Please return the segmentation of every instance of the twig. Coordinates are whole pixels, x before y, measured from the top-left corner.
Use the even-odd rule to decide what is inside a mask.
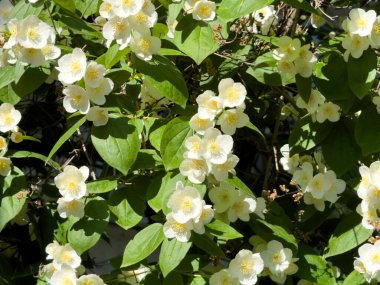
[[[82,149],[84,153],[89,164],[90,174],[93,180],[95,181],[96,179],[96,175],[93,169],[93,162],[88,153],[84,142],[79,127],[76,131],[80,140]]]

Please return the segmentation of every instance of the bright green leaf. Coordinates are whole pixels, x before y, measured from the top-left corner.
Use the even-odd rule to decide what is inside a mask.
[[[380,120],[380,116],[377,111],[375,106],[370,106],[369,108],[363,109],[355,126],[355,138],[357,143],[360,147],[364,156],[366,156],[370,154],[375,153],[380,151],[380,124],[374,123]]]
[[[186,255],[190,248],[192,244],[191,242],[179,242],[175,238],[170,240],[166,239],[163,240],[159,257],[159,264],[161,271],[165,277],[174,269],[176,268]]]
[[[117,189],[118,184],[117,180],[102,179],[102,180],[91,181],[91,182],[86,183],[86,185],[87,189],[90,194],[96,194],[105,193],[114,190],[116,187]]]
[[[220,5],[217,11],[217,15],[227,20],[232,20],[246,15],[266,6],[270,5],[274,0],[253,0],[255,1],[249,0],[223,0]]]
[[[244,237],[244,236],[237,231],[231,226],[217,219],[212,222],[208,224],[206,224],[207,231],[211,234],[219,238],[227,240],[235,239]]]
[[[154,223],[145,228],[136,234],[136,235],[127,245],[124,252],[123,257],[122,263],[121,267],[129,266],[137,263],[145,258],[151,254],[161,243],[164,239],[164,235],[162,225],[158,223]]]

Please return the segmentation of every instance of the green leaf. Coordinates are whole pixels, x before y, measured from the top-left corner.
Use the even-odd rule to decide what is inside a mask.
[[[82,17],[85,18],[87,18],[92,15],[97,13],[101,1],[99,0],[75,0],[75,7],[82,13]]]
[[[228,178],[225,182],[228,184],[233,186],[238,189],[242,191],[246,194],[250,196],[254,196],[254,195],[250,188],[242,181],[235,175],[232,175],[234,176]]]
[[[65,10],[75,14],[76,10],[75,1],[73,0],[53,0],[58,6]]]
[[[210,26],[204,22],[194,20],[190,14],[180,20],[175,30],[173,42],[179,49],[190,57],[199,65],[202,63],[205,58],[213,53],[218,50],[220,46],[218,42],[214,37],[215,36],[214,32]]]
[[[286,74],[279,74],[277,67],[277,61],[273,57],[272,52],[268,52],[260,56],[255,60],[254,65],[248,68],[246,72],[252,76],[257,80],[262,83],[271,86],[284,86],[295,82],[295,76],[290,76]]]
[[[347,123],[341,121],[338,123],[334,123],[331,131],[322,144],[322,152],[327,165],[331,167],[331,169],[335,171],[338,176],[342,175],[350,169],[357,162],[360,157],[360,151],[359,147],[355,143],[353,126],[352,121],[348,120],[347,119]]]
[[[114,190],[116,187],[117,189],[118,184],[117,180],[113,179],[112,180],[108,179],[101,179],[103,180],[98,180],[86,183],[86,185],[87,189],[90,194],[96,194],[105,193]]]
[[[176,272],[173,272],[167,276],[163,281],[163,285],[174,285],[172,284],[180,285],[184,285],[183,280],[182,275]],[[156,285],[158,283],[152,283],[152,285]],[[164,276],[165,278],[165,275]]]
[[[138,153],[137,158],[135,162],[132,167],[132,169],[152,169],[162,165],[162,160],[157,151],[152,149],[141,149]]]
[[[310,13],[319,15],[319,13],[315,8],[311,6],[309,2],[304,0],[283,0],[283,2],[295,8],[297,8],[305,11]]]
[[[119,117],[117,118],[110,118],[107,125],[99,127],[93,127],[91,137],[94,147],[106,163],[123,173],[126,174],[135,161],[139,150],[140,144],[136,127],[130,124],[128,119],[124,117]]]
[[[298,91],[298,93],[305,102],[308,102],[311,92],[312,82],[311,77],[307,78],[305,78],[297,74],[296,77],[296,84]]]
[[[163,240],[159,257],[159,266],[164,277],[165,277],[174,269],[175,269],[184,258],[189,250],[192,244],[191,242],[179,242],[175,238],[170,240],[166,239]]]
[[[170,170],[178,168],[180,164],[183,160],[183,154],[186,150],[184,143],[187,137],[191,136],[193,132],[190,128],[188,118],[178,117],[170,121],[167,125],[163,133],[160,148],[160,150],[164,165],[166,170]]]
[[[247,122],[249,123],[245,126],[252,130],[260,136],[263,141],[266,141],[266,139],[262,132],[254,125],[251,122]]]
[[[305,279],[309,281],[315,282],[321,285],[335,285],[336,281],[334,277],[333,269],[328,266],[326,261],[320,256],[315,253],[312,248],[304,245],[300,245],[300,250],[298,255],[300,258],[297,262],[299,269],[296,275],[302,279]]]
[[[27,188],[27,183],[24,174],[21,170],[16,167],[13,167],[11,174],[4,178],[1,184],[2,191],[0,193],[0,233],[8,222],[12,220],[21,211],[23,207],[26,202],[26,194],[19,196],[19,192]]]
[[[344,280],[342,284],[343,285],[358,285],[367,284],[367,283],[362,274],[360,274],[357,270],[353,270]]]
[[[170,181],[172,173],[171,172],[163,174],[157,175],[152,179],[152,180],[148,188],[147,194],[148,196],[147,200],[149,205],[155,212],[159,212],[162,208],[162,205],[164,193],[167,186],[167,183]]]
[[[15,80],[15,70],[14,66],[6,66],[1,68],[0,69],[0,89],[7,86]],[[1,97],[1,101],[3,101]]]
[[[88,201],[85,207],[85,216],[81,219],[73,224],[71,228],[67,231],[68,241],[79,255],[91,248],[97,243],[101,236],[106,230],[108,224],[109,218],[109,212],[107,206],[107,202],[103,198],[97,197],[96,198]]]
[[[182,74],[173,63],[164,57],[156,55],[153,60],[149,61],[150,62],[143,61],[132,55],[132,61],[135,68],[144,75],[144,80],[158,91],[162,96],[167,98],[173,102],[179,105],[183,108],[185,108],[188,96],[188,93],[185,81],[184,80]]]
[[[253,0],[255,1],[249,0],[222,0],[222,1],[217,11],[217,15],[227,20],[232,20],[244,16],[264,7],[270,5],[274,0]]]
[[[19,20],[21,20],[25,18],[30,15],[34,15],[38,16],[44,8],[44,7],[43,3],[39,3],[36,5],[32,5],[26,0],[21,0],[15,5],[11,11],[9,16],[8,19],[12,19],[15,18]]]
[[[380,116],[376,110],[376,107],[372,105],[372,106],[362,110],[359,118],[356,123],[355,128],[355,138],[357,143],[360,147],[364,156],[368,156],[369,155],[380,151],[380,124],[374,123],[380,120]]]
[[[344,253],[358,246],[367,240],[373,234],[373,230],[366,229],[361,225],[362,217],[356,213],[351,213],[343,218],[335,229],[330,238],[328,244],[327,248],[325,250],[324,258],[326,258]]]
[[[144,215],[145,207],[145,202],[141,199],[130,189],[122,188],[112,192],[109,198],[109,208],[112,213],[116,216],[115,221],[119,226],[126,230],[138,224],[142,219]]]
[[[45,162],[49,165],[57,170],[61,170],[61,166],[57,163],[54,161],[49,159],[45,156],[41,154],[33,152],[27,151],[9,151],[6,155],[12,158],[33,158],[41,160]]]
[[[164,235],[162,225],[158,223],[155,223],[150,225],[136,234],[136,235],[127,245],[124,252],[123,257],[122,263],[121,267],[126,267],[137,263],[145,258],[151,254],[161,243],[164,239]]]
[[[222,239],[229,240],[235,239],[244,237],[243,236],[242,234],[241,234],[232,227],[229,225],[217,219],[212,222],[208,224],[206,224],[207,231],[211,234],[217,237]]]
[[[119,50],[120,46],[121,45],[115,44],[109,48],[105,54],[105,67],[108,69],[114,66],[115,65],[130,52],[130,49],[128,48],[122,49],[124,50]]]
[[[160,150],[161,146],[161,144],[162,136],[166,128],[166,124],[165,124],[161,126],[152,131],[149,135],[149,140],[151,144],[156,150]]]
[[[310,116],[306,116],[297,121],[292,130],[289,137],[290,155],[312,149],[314,147],[324,141],[331,131],[333,127],[333,123],[327,122],[322,124],[317,122],[312,122],[311,118]]]
[[[58,150],[72,135],[86,120],[86,117],[84,116],[78,116],[73,118],[76,120],[74,124],[65,132],[55,144],[52,149],[49,153],[48,158],[47,156],[46,163],[47,163]]]
[[[367,95],[373,84],[375,80],[376,75],[377,61],[377,57],[373,49],[367,49],[360,58],[356,59],[350,56],[347,64],[348,76],[348,80],[349,86],[354,94],[360,99]]]
[[[220,258],[225,258],[225,256],[223,252],[218,246],[215,242],[205,235],[200,235],[193,232],[192,234],[192,238],[193,244],[207,253],[213,256],[222,257]]]

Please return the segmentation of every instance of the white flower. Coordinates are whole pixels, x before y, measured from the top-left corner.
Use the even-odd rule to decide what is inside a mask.
[[[202,200],[202,210],[201,214],[198,218],[194,220],[194,232],[198,233],[199,234],[204,234],[205,232],[205,228],[204,226],[209,223],[213,219],[214,215],[214,210],[213,210],[211,205],[206,205],[204,200],[203,202]]]
[[[10,34],[8,40],[4,45],[5,50],[6,49],[9,49],[13,47],[14,45],[18,44],[18,36],[17,38],[18,32],[18,26],[20,21],[16,19],[12,19],[7,23],[7,27]],[[3,2],[0,2],[0,6],[1,4]],[[0,18],[1,19],[1,16]],[[1,23],[1,20],[0,21]]]
[[[20,51],[19,60],[22,64],[26,65],[30,64],[31,67],[36,67],[41,66],[46,62],[45,57],[41,49],[27,48],[21,48]]]
[[[269,5],[271,6],[266,6],[255,11],[252,15],[257,22],[262,23],[263,23],[275,16],[276,12],[273,5]]]
[[[7,149],[7,143],[6,139],[2,136],[0,136],[0,151],[3,151]]]
[[[61,56],[61,52],[60,48],[57,47],[52,44],[48,44],[42,48],[41,51],[45,58],[45,60],[51,60],[56,59]]]
[[[192,117],[189,122],[190,128],[197,132],[198,134],[203,135],[205,132],[207,130],[215,125],[214,121],[210,119],[202,119],[199,115],[198,113],[193,116]]]
[[[311,179],[306,187],[305,192],[309,192],[315,199],[322,199],[327,191],[331,186],[331,182],[330,179],[326,178],[326,174],[318,173]]]
[[[316,64],[317,63],[317,59],[314,55],[311,60],[305,60],[301,58],[297,58],[294,62],[295,68],[297,73],[301,76],[305,78],[307,78],[311,76],[313,72],[313,68]]]
[[[148,61],[152,59],[152,55],[158,51],[161,47],[161,40],[157,37],[152,36],[151,37],[149,29],[143,32],[134,30],[133,35],[130,43],[130,47],[133,53],[134,52],[137,56],[137,57],[145,61]]]
[[[24,19],[19,22],[18,26],[17,37],[18,43],[20,43],[23,47],[27,48],[40,49],[48,44],[51,38],[55,39],[54,29],[47,24],[40,20],[37,16],[33,15],[29,15]]]
[[[238,219],[239,219],[246,222],[250,220],[250,213],[251,213],[255,212],[257,205],[255,198],[249,197],[241,191],[238,191],[238,196],[235,202],[228,210],[228,218],[230,222],[234,222]]]
[[[287,36],[284,36],[279,39],[278,46],[279,48],[274,50],[273,52],[273,56],[275,59],[290,62],[294,61],[299,55],[300,50],[301,46],[301,43],[299,39],[293,39]]]
[[[114,4],[115,6],[115,1],[113,0],[104,0],[99,7],[99,12],[100,16],[106,19],[109,19],[114,17],[115,15],[114,8],[115,10]]]
[[[356,209],[357,213],[361,215],[363,217],[362,222],[362,224],[364,228],[373,230],[375,228],[374,226],[375,224],[380,222],[380,219],[377,214],[378,209],[365,203],[363,203],[364,201],[362,203],[358,205]]]
[[[72,113],[78,111],[82,114],[86,114],[89,111],[90,105],[89,99],[85,89],[79,86],[75,85],[68,85],[67,87],[63,89],[62,94],[66,95],[63,100],[63,106],[67,112]]]
[[[16,110],[12,104],[6,103],[2,103],[0,106],[0,132],[7,132],[13,129],[17,126],[21,119],[21,113],[17,110]]]
[[[43,266],[40,272],[41,272],[41,275],[45,278],[49,285],[50,283],[51,278],[53,275],[57,270],[52,263],[48,263],[50,264],[43,265]]]
[[[297,72],[296,66],[295,65],[293,61],[283,60],[279,60],[277,64],[277,68],[280,74],[287,74],[291,76],[294,76]]]
[[[185,223],[193,219],[198,219],[202,212],[202,207],[203,207],[201,198],[198,190],[192,187],[188,186],[184,187],[181,181],[176,183],[176,189],[170,197],[168,201],[167,205],[172,211],[172,215],[173,219],[180,223]]]
[[[59,198],[57,202],[58,204],[57,210],[61,218],[67,218],[70,216],[81,218],[84,216],[84,204],[82,201],[78,200],[67,200],[63,198]]]
[[[339,121],[340,117],[340,108],[338,105],[331,102],[325,102],[318,107],[316,115],[316,119],[319,123],[323,123],[326,119],[327,120],[331,122],[335,122]]]
[[[221,125],[221,129],[223,133],[230,135],[232,135],[235,133],[237,128],[241,128],[245,126],[249,123],[249,119],[248,115],[243,112],[245,111],[240,108],[235,108],[237,109],[230,109],[226,110],[222,113],[218,119],[217,124],[217,125]]]
[[[77,285],[106,285],[104,282],[98,275],[94,274],[90,274],[86,275],[82,275],[82,276],[78,278],[77,283]]]
[[[380,161],[376,161],[372,163],[371,164],[369,169],[370,175],[370,180],[371,182],[375,187],[380,189]]]
[[[380,270],[380,241],[376,241],[373,245],[368,243],[361,246],[358,250],[359,256],[365,267],[367,272],[370,272],[375,273],[375,272]]]
[[[324,25],[326,21],[324,18],[316,14],[311,14],[310,19],[312,27],[317,29],[318,28]]]
[[[235,278],[231,276],[230,272],[226,269],[223,269],[215,273],[210,277],[209,284],[212,285],[240,285],[240,282]]]
[[[234,169],[238,162],[239,162],[239,158],[235,155],[231,153],[230,153],[227,158],[226,162],[222,164],[212,164],[211,167],[211,173],[214,175],[215,179],[219,181],[219,182],[227,180],[229,172],[230,172],[235,175],[235,171]]]
[[[179,167],[180,173],[188,178],[190,182],[197,184],[203,183],[207,174],[209,173],[209,166],[207,162],[203,159],[195,159],[185,158],[181,163]],[[186,158],[186,153],[184,155]]]
[[[137,14],[142,8],[144,4],[144,0],[115,0],[114,3],[115,3],[115,7],[114,11],[117,16],[125,18],[129,16]]]
[[[98,87],[88,87],[86,88],[86,92],[89,98],[92,102],[96,104],[101,105],[105,104],[106,100],[105,96],[109,94],[110,94],[114,87],[114,82],[109,78],[101,78],[99,81],[100,83]]]
[[[293,175],[293,178],[304,192],[309,182],[313,177],[313,167],[310,162],[305,162],[301,165],[301,169],[296,170]]]
[[[350,33],[354,35],[359,35],[357,36],[364,37],[370,35],[372,28],[377,16],[375,11],[374,10],[370,10],[366,12],[365,10],[358,8],[354,9],[352,9],[349,14],[349,19],[347,23],[347,28]]]
[[[16,132],[12,132],[11,137],[11,141],[15,143],[19,143],[23,141],[23,134],[21,132],[17,131]]]
[[[346,184],[344,180],[338,179],[337,180],[336,175],[334,171],[330,170],[324,173],[325,177],[330,181],[331,185],[329,189],[325,192],[324,199],[329,202],[334,203],[337,201],[338,197],[337,195],[342,193],[345,189],[346,188]]]
[[[97,87],[102,83],[102,80],[106,71],[106,69],[104,65],[96,63],[95,61],[90,61],[87,65],[85,72],[84,79],[86,87],[96,88]]]
[[[144,30],[147,28],[151,28],[157,23],[158,15],[156,11],[155,7],[150,1],[146,1],[147,5],[144,4],[144,6],[142,10],[141,10],[136,14],[132,16],[130,16],[130,20],[134,28],[140,30]]]
[[[12,3],[8,0],[2,0],[0,3],[0,26],[4,25],[7,21],[11,11],[13,7]]]
[[[349,34],[343,39],[342,43],[342,47],[346,49],[346,52],[344,54],[344,58],[347,63],[348,59],[349,55],[350,55],[354,58],[358,58],[362,56],[363,52],[368,49],[370,44],[370,40],[366,37],[362,37],[358,35],[353,35]]]
[[[195,20],[210,21],[212,21],[215,17],[215,11],[216,7],[214,2],[212,1],[204,0],[200,0],[195,3],[195,4],[193,8],[192,15]]]
[[[367,197],[367,192],[368,190],[372,185],[371,175],[370,168],[364,165],[363,165],[359,167],[359,171],[361,176],[361,181],[358,188],[357,192],[358,196],[362,199],[366,199]]]
[[[98,106],[93,106],[95,107],[91,107],[89,111],[86,115],[86,119],[89,121],[92,121],[94,126],[103,126],[107,124],[109,118],[108,116],[108,112],[106,108],[102,108]]]
[[[61,247],[58,242],[54,240],[53,242],[48,244],[45,249],[45,252],[49,255],[46,258],[47,260],[55,258],[54,257],[54,253],[55,253],[57,249]]]
[[[76,274],[74,269],[68,266],[62,266],[62,268],[61,270],[57,270],[52,276],[50,280],[50,285],[63,285],[61,284],[68,285],[76,285],[77,283],[77,279]]]
[[[299,164],[299,154],[296,154],[290,157],[289,155],[290,151],[289,148],[289,144],[284,144],[280,149],[280,151],[283,157],[280,158],[280,163],[285,171],[287,171],[292,174],[294,173],[294,172],[297,168]]]
[[[261,197],[257,197],[259,198],[256,198],[256,209],[255,207],[254,213],[262,219],[265,219],[264,213],[266,210],[266,206],[265,199]]]
[[[310,205],[314,205],[315,208],[319,211],[324,211],[325,207],[325,201],[323,198],[319,199],[315,198],[310,194],[312,193],[307,192],[303,194],[303,196],[305,204]]]
[[[67,200],[79,199],[87,195],[87,190],[85,182],[89,175],[89,170],[87,166],[83,166],[78,169],[76,166],[69,165],[64,168],[62,173],[58,174],[54,179],[55,184],[59,190],[60,194]]]
[[[374,279],[375,276],[374,275],[372,272],[368,272],[365,266],[365,263],[360,259],[362,258],[355,258],[354,265],[354,269],[361,273],[368,283],[370,283],[372,279]]]
[[[199,136],[195,135],[193,136],[191,136],[186,139],[184,144],[187,150],[189,150],[184,154],[186,154],[186,158],[193,159],[202,159],[202,154],[200,151],[202,140]]]
[[[224,212],[234,205],[234,204],[237,200],[239,195],[239,193],[235,188],[234,186],[222,182],[220,185],[211,189],[208,194],[210,199],[214,205],[214,208],[215,212],[220,213]]]
[[[264,267],[264,263],[259,253],[253,253],[248,250],[244,249],[240,250],[233,260],[231,260],[228,271],[229,271],[231,275],[239,280],[241,284],[246,285],[254,285],[257,281],[257,275],[261,273]]]
[[[104,38],[108,41],[106,41],[106,46],[109,48],[113,40],[117,40],[116,41],[120,46],[120,50],[124,49],[129,43],[131,39],[131,26],[129,20],[125,18],[115,17],[109,20],[103,27],[102,33]]]
[[[206,91],[199,95],[196,99],[196,101],[198,105],[198,115],[200,118],[213,120],[217,114],[221,112],[223,107],[220,101],[220,97],[215,96],[215,93],[210,90],[206,90]]]
[[[318,108],[319,105],[324,103],[325,99],[325,97],[316,89],[312,89],[307,103],[303,100],[301,96],[298,96],[296,102],[297,107],[307,109],[308,112],[311,113],[311,114],[316,112]]]
[[[292,251],[288,248],[284,248],[282,244],[275,240],[273,240],[269,242],[268,241],[267,248],[265,251],[261,253],[262,258],[264,261],[265,267],[266,267],[272,272],[270,273],[276,274],[284,272],[289,266],[292,260]]]
[[[236,107],[244,103],[245,98],[247,93],[246,88],[240,83],[236,83],[230,78],[225,78],[220,81],[218,86],[219,96],[220,99],[223,106],[224,107],[232,107],[230,108]]]
[[[82,79],[85,73],[86,67],[86,55],[82,50],[78,48],[74,48],[73,52],[71,54],[67,54],[61,57],[58,61],[58,67],[56,68],[59,72],[58,76],[58,80],[62,82],[65,86],[73,83]]]
[[[370,41],[371,45],[373,48],[377,48],[380,47],[380,16],[378,16],[375,21],[373,25],[371,33],[369,36]]]
[[[80,266],[81,262],[81,258],[71,246],[69,243],[62,246],[59,246],[53,253],[53,263],[54,267],[58,270],[64,270],[63,266],[65,265],[70,267],[74,269]]]
[[[222,135],[220,131],[214,128],[210,128],[205,132],[201,148],[201,152],[203,153],[203,157],[209,162],[215,164],[222,164],[226,162],[229,154],[232,150],[233,146],[233,140],[231,136],[227,135]]]
[[[182,242],[188,242],[191,236],[191,231],[193,228],[193,222],[191,219],[189,222],[185,223],[180,223],[175,220],[172,215],[172,213],[169,213],[166,217],[167,221],[165,223],[163,227],[164,235],[168,238],[175,238],[179,241]]]
[[[28,0],[28,2],[33,4],[38,2],[40,0]]]

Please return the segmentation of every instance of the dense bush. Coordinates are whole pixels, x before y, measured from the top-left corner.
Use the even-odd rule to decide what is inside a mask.
[[[380,46],[380,8],[378,1],[312,0],[172,0],[0,0],[0,284],[208,284],[212,285],[289,284],[333,284],[354,285],[380,282],[380,244],[378,234],[380,219],[380,101],[377,50]],[[95,257],[99,252],[108,257],[110,248],[122,251],[102,265]]]

